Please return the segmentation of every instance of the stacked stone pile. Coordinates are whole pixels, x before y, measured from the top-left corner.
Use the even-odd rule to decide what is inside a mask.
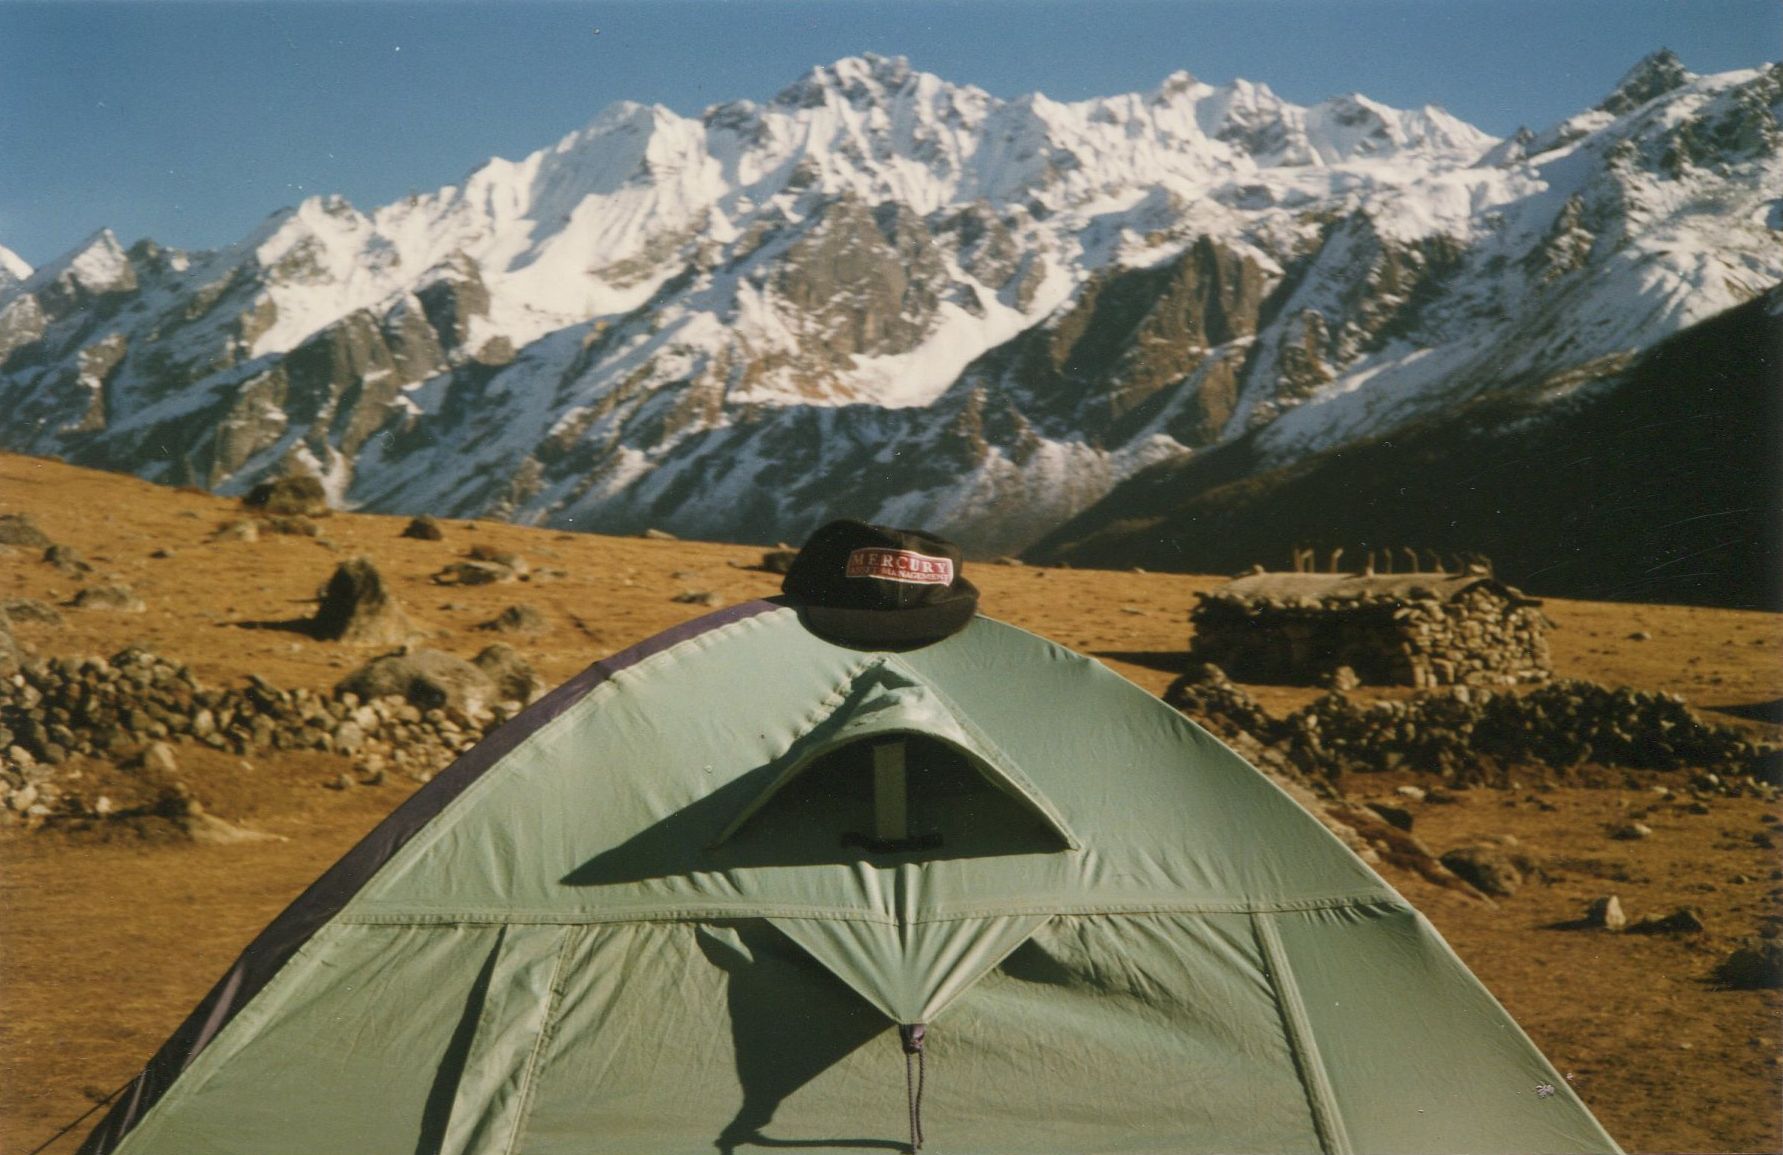
[[[11,620],[4,608],[0,606],[0,677],[9,677],[17,672],[23,655],[11,631]]]
[[[1551,674],[1546,621],[1537,601],[1482,575],[1374,575],[1257,573],[1203,595],[1191,616],[1195,628],[1191,658],[1218,664],[1246,681],[1315,684],[1346,666],[1362,683],[1407,685],[1425,688],[1443,685],[1510,685],[1545,682]]]
[[[1400,767],[1465,776],[1487,758],[1503,766],[1526,765],[1565,768],[1587,763],[1638,770],[1673,770],[1688,767],[1743,773],[1758,753],[1736,730],[1703,723],[1679,697],[1624,687],[1613,689],[1582,681],[1564,681],[1521,695],[1481,691],[1426,695],[1407,700],[1366,704],[1332,693],[1285,720],[1301,765],[1316,762],[1337,772],[1388,770]]]
[[[187,667],[142,649],[128,649],[110,658],[27,658],[12,676],[0,679],[0,809],[11,815],[40,819],[60,813],[93,814],[71,785],[64,765],[76,754],[125,761],[154,742],[192,742],[241,755],[272,750],[311,750],[352,756],[362,781],[378,781],[390,770],[424,781],[520,708],[518,701],[425,707],[396,694],[368,699],[343,688],[328,694],[307,689],[283,690],[254,675],[244,688],[215,689],[202,686]],[[496,678],[492,685],[509,688],[514,681]]]
[[[1459,783],[1482,784],[1503,768],[1524,765],[1563,769],[1587,763],[1634,770],[1674,770],[1688,767],[1733,776],[1758,774],[1768,754],[1734,729],[1706,724],[1677,696],[1566,680],[1521,695],[1461,688],[1400,700],[1362,702],[1334,692],[1283,718],[1274,719],[1215,667],[1202,667],[1171,685],[1165,700],[1229,741],[1235,730],[1280,753],[1303,772],[1324,776],[1403,769],[1440,774]]]
[[[1232,683],[1216,665],[1197,668],[1171,688],[1168,700],[1225,741],[1238,754],[1264,773],[1350,848],[1371,864],[1389,863],[1411,871],[1440,886],[1477,896],[1481,894],[1443,865],[1429,847],[1405,830],[1395,828],[1377,809],[1357,804],[1343,797],[1327,778],[1306,772],[1290,757],[1296,747],[1282,740],[1283,728],[1242,688]]]
[[[1168,689],[1165,700],[1230,745],[1235,739],[1243,737],[1267,744],[1273,740],[1278,728],[1276,722],[1250,694],[1232,681],[1219,666],[1207,662],[1195,666]]]

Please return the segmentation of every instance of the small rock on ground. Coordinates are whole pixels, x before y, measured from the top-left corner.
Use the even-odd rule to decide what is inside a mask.
[[[401,533],[401,537],[419,540],[436,541],[443,540],[444,532],[437,520],[430,515],[425,514],[413,518]]]
[[[1498,846],[1469,846],[1449,851],[1439,858],[1443,866],[1485,894],[1505,898],[1515,893],[1522,885],[1523,873],[1508,853]]]
[[[1617,895],[1609,895],[1595,899],[1589,904],[1585,917],[1587,925],[1614,931],[1622,930],[1627,924],[1627,919]]]
[[[146,611],[146,606],[127,585],[113,584],[82,589],[72,598],[69,604],[82,609],[138,613]]]
[[[1661,918],[1644,919],[1629,925],[1627,930],[1632,933],[1647,934],[1691,934],[1703,932],[1706,928],[1700,911],[1690,907],[1681,907],[1670,914]]]
[[[261,483],[253,487],[243,499],[244,506],[272,515],[296,515],[315,516],[326,515],[329,511],[326,492],[320,480],[312,475],[301,474]]]
[[[476,629],[484,631],[507,633],[538,634],[549,630],[549,622],[543,613],[530,605],[516,604],[508,607],[494,618],[479,624]]]

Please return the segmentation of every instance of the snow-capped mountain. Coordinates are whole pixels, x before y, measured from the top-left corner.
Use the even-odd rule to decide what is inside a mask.
[[[359,508],[480,515],[618,532],[647,526],[729,539],[793,539],[835,514],[931,526],[993,553],[1018,549],[1089,505],[1139,468],[1258,430],[1271,464],[1327,448],[1529,376],[1622,357],[1783,280],[1781,67],[1697,78],[1665,52],[1642,62],[1601,105],[1550,129],[1498,141],[1437,109],[1394,110],[1356,94],[1301,108],[1252,83],[1212,86],[1178,72],[1153,92],[1061,104],[1037,94],[1006,102],[878,56],[816,68],[766,105],[733,101],[692,117],[625,103],[523,161],[491,160],[459,184],[364,213],[339,198],[311,198],[222,251],[188,254],[101,233],[0,293],[0,446],[237,492],[270,473],[306,468]]]

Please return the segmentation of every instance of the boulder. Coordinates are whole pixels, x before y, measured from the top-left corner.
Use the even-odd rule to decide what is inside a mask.
[[[54,544],[45,549],[42,560],[66,576],[74,577],[91,572],[92,567],[77,550],[70,546]]]
[[[766,572],[783,575],[789,572],[792,564],[798,554],[798,550],[786,549],[776,549],[763,552],[759,568]]]
[[[325,516],[330,512],[325,489],[320,480],[314,476],[299,474],[261,483],[253,487],[243,499],[243,505],[269,515],[286,515]]]
[[[1500,846],[1476,845],[1451,850],[1439,858],[1443,866],[1483,893],[1494,896],[1510,896],[1520,888],[1524,877],[1513,856]]]
[[[354,693],[363,701],[392,696],[401,697],[419,709],[454,709],[467,716],[480,715],[500,696],[494,680],[476,665],[444,652],[423,649],[376,658],[352,673],[336,685],[336,693]]]
[[[715,607],[723,604],[723,597],[714,591],[703,591],[687,590],[673,596],[671,600],[677,603],[699,605],[709,607]]]
[[[394,595],[386,589],[379,573],[369,557],[360,556],[341,563],[323,589],[317,611],[310,622],[311,632],[318,638],[360,644],[389,644],[405,642],[418,631]]]
[[[549,628],[549,621],[540,611],[530,605],[515,604],[508,607],[494,618],[479,624],[475,628],[482,631],[507,633],[536,634],[546,632]]]
[[[1680,907],[1669,915],[1659,918],[1644,919],[1629,925],[1627,929],[1630,933],[1647,934],[1697,934],[1707,929],[1699,910],[1689,907]]]
[[[78,591],[69,604],[77,608],[86,609],[136,613],[145,612],[146,606],[126,584],[112,584],[85,588]]]
[[[510,567],[494,562],[472,560],[452,563],[433,575],[432,579],[435,583],[443,585],[475,586],[487,584],[508,583],[518,580],[519,575]]]
[[[289,514],[264,517],[260,519],[261,527],[265,532],[293,536],[319,537],[321,527],[309,516],[301,514]]]
[[[35,598],[14,598],[0,602],[0,612],[4,612],[14,623],[28,622],[56,626],[63,625],[62,615],[50,604]]]
[[[476,543],[469,549],[468,556],[471,560],[503,566],[513,571],[516,576],[524,578],[530,573],[530,565],[524,558],[512,551],[486,543]]]
[[[53,544],[52,540],[38,528],[28,514],[18,513],[0,515],[0,545],[18,546],[41,549],[47,548]]]
[[[154,741],[145,746],[137,761],[137,765],[143,770],[153,774],[168,776],[176,775],[179,769],[177,758],[171,745],[163,741]]]
[[[655,528],[646,528],[641,535],[642,539],[660,541],[675,541],[679,540],[674,534]]]
[[[1724,958],[1714,972],[1714,979],[1724,987],[1735,989],[1783,989],[1783,942],[1776,938],[1747,939]]]
[[[223,845],[247,842],[284,841],[283,837],[243,828],[208,812],[183,783],[176,782],[164,790],[154,807],[155,813],[171,822],[174,827],[194,842]]]
[[[219,525],[212,535],[214,541],[257,541],[260,535],[259,524],[253,519],[235,519]]]
[[[1405,808],[1377,802],[1369,802],[1364,805],[1391,826],[1402,831],[1411,831],[1414,820],[1412,813]]]
[[[530,702],[542,685],[532,666],[518,651],[503,643],[494,643],[478,653],[472,663],[493,681],[501,700],[507,701]]]
[[[412,519],[403,530],[400,536],[416,540],[437,541],[443,540],[444,535],[443,530],[437,520],[430,515],[423,514]]]

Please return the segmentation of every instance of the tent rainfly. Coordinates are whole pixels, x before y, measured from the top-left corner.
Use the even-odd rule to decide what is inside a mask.
[[[1561,1077],[1410,904],[1268,780],[1190,721],[1089,659],[987,617],[920,649],[875,652],[825,642],[780,599],[733,606],[597,663],[497,731],[406,802],[277,918],[245,951],[85,1141],[84,1155],[665,1155],[777,1147],[993,1152],[1608,1152],[1617,1148]]]

